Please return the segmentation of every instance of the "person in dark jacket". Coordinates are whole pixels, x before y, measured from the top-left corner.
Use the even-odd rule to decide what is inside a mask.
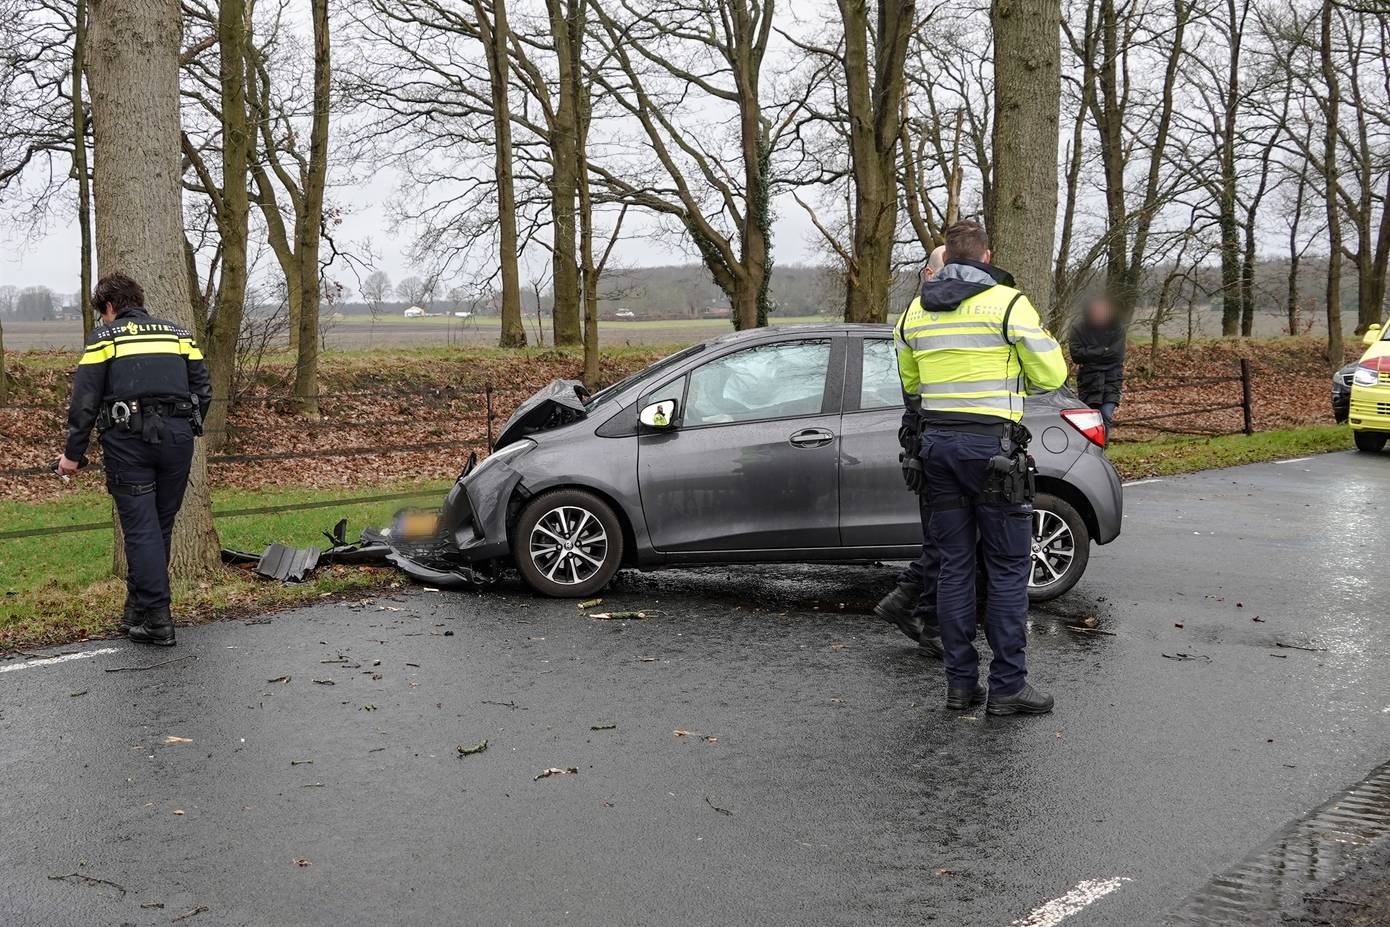
[[[56,468],[66,478],[84,462],[93,426],[100,431],[106,482],[120,518],[127,561],[127,597],[121,623],[132,641],[167,646],[175,645],[168,571],[172,528],[184,496],[193,454],[193,442],[211,401],[210,382],[201,351],[191,333],[174,323],[151,317],[144,308],[144,290],[132,278],[120,273],[103,277],[94,289],[93,304],[101,313],[101,322],[89,337],[73,380],[66,444]]]
[[[1087,299],[1069,337],[1069,347],[1072,360],[1078,364],[1077,390],[1080,400],[1100,412],[1108,432],[1120,402],[1123,384],[1126,343],[1126,330],[1119,318],[1112,300],[1108,296],[1098,295]]]

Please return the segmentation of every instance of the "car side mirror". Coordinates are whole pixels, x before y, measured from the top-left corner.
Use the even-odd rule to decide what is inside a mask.
[[[666,399],[647,405],[639,412],[639,420],[642,425],[652,429],[665,430],[674,427],[678,404],[675,399]]]
[[[1382,326],[1378,324],[1371,324],[1366,330],[1362,337],[1362,343],[1368,346],[1379,340],[1382,330]]]

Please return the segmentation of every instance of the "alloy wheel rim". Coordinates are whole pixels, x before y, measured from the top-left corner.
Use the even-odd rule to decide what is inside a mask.
[[[1075,538],[1066,521],[1054,512],[1038,509],[1034,511],[1029,587],[1040,588],[1057,583],[1066,575],[1075,559]]]
[[[529,550],[534,567],[549,581],[568,586],[577,585],[591,579],[603,566],[609,549],[606,531],[598,518],[591,512],[581,507],[565,505],[550,509],[539,518],[530,533]]]

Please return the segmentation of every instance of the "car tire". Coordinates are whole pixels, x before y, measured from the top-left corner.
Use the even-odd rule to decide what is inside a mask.
[[[1355,446],[1360,451],[1370,453],[1378,453],[1383,450],[1390,436],[1384,433],[1363,431],[1353,431]]]
[[[533,499],[522,509],[513,531],[513,559],[524,582],[537,593],[555,598],[581,598],[593,594],[609,583],[621,564],[624,551],[622,526],[612,507],[596,494],[578,488],[548,492]]]
[[[1037,493],[1033,504],[1035,508],[1028,592],[1030,603],[1040,603],[1055,599],[1071,589],[1085,572],[1089,558],[1090,540],[1089,529],[1078,511],[1064,499],[1048,493]]]

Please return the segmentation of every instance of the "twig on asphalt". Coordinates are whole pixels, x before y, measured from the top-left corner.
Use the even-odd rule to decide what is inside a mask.
[[[109,668],[103,670],[107,673],[114,673],[130,671],[144,671],[188,660],[197,660],[197,655],[188,655],[148,665],[140,666]]]
[[[1097,628],[1090,628],[1078,626],[1066,623],[1063,623],[1067,629],[1080,633],[1100,634],[1110,636],[1118,636],[1115,632]]]
[[[1327,648],[1316,648],[1297,645],[1276,641],[1275,645],[1280,648],[1293,649],[1311,652],[1328,652]]]
[[[88,876],[79,872],[74,872],[69,874],[57,875],[49,875],[47,879],[57,881],[73,881],[78,884],[111,886],[116,889],[123,895],[127,893],[127,888],[113,881]]]
[[[209,910],[208,905],[199,905],[186,912],[173,918],[171,922],[178,922],[192,917]]]
[[[733,812],[730,810],[714,805],[709,796],[705,796],[705,801],[712,809],[721,814],[727,816],[732,816]]]

